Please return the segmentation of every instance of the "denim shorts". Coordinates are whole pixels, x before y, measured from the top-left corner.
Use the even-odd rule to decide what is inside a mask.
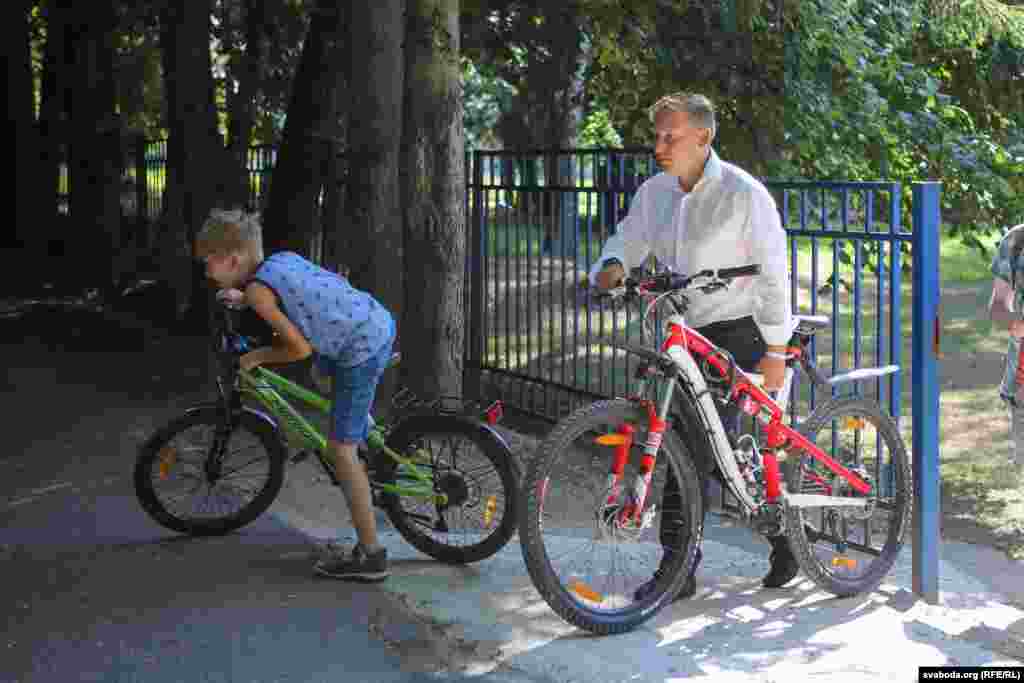
[[[394,338],[391,338],[373,355],[361,364],[350,367],[341,367],[331,359],[318,356],[316,361],[321,372],[333,378],[333,402],[331,412],[332,431],[330,438],[338,442],[359,443],[365,441],[369,430],[369,416],[380,379],[390,360]]]

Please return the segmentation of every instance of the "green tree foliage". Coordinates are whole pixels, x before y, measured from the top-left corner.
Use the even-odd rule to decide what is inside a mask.
[[[1006,50],[1019,55],[1024,33],[1024,13],[990,0],[957,3],[960,13],[947,12],[944,1],[901,0],[889,3],[854,0],[832,2],[801,0],[785,23],[793,35],[786,84],[788,153],[773,170],[778,174],[811,178],[921,180],[942,180],[944,219],[951,234],[960,236],[965,243],[984,250],[985,238],[1024,217],[1024,155],[1020,149],[1021,131],[1020,109],[1001,111],[989,95],[1000,92],[990,83],[992,56]],[[1020,73],[1011,77],[1020,89]]]
[[[944,219],[950,231],[968,244],[984,249],[989,235],[1024,218],[1024,8],[996,0],[791,0],[784,4],[775,0],[639,0],[630,4],[594,0],[586,4],[594,55],[586,80],[590,101],[606,111],[627,145],[650,144],[651,125],[645,110],[660,94],[683,89],[707,93],[721,108],[718,148],[727,157],[762,175],[779,178],[915,181],[934,178],[943,181]]]
[[[463,116],[467,149],[494,149],[501,146],[501,141],[496,131],[501,112],[509,109],[517,89],[495,73],[495,70],[485,63],[478,64],[463,56],[461,67],[463,98]]]

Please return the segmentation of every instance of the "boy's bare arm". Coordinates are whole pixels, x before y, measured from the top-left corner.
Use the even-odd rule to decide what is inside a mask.
[[[246,354],[240,358],[240,364],[245,370],[263,364],[280,364],[303,360],[312,354],[312,347],[302,333],[279,308],[274,294],[269,288],[259,282],[249,283],[245,291],[246,303],[264,320],[272,327],[279,342],[269,347],[261,347]]]
[[[1009,308],[1012,295],[1012,290],[1009,283],[998,277],[993,278],[993,285],[992,292],[988,306],[990,319],[996,322],[1010,323],[1021,318]]]
[[[988,307],[990,318],[993,322],[1004,323],[1009,330],[1011,335],[1018,338],[1024,337],[1024,320],[1021,319],[1021,315],[1010,308],[1013,295],[1013,291],[1009,283],[997,276],[993,281],[993,288]]]

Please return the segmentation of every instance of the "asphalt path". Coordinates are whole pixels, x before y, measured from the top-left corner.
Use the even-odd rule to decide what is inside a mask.
[[[38,312],[24,318],[0,320],[0,348],[7,369],[0,375],[0,410],[4,426],[0,469],[0,681],[25,683],[67,681],[402,681],[436,680],[430,673],[449,669],[443,680],[458,680],[432,627],[410,613],[394,595],[379,588],[315,578],[312,573],[313,540],[267,515],[232,536],[204,539],[184,538],[153,523],[135,501],[130,474],[137,447],[150,432],[190,403],[210,395],[202,340],[175,340],[141,328],[119,327],[88,313],[62,314]]]

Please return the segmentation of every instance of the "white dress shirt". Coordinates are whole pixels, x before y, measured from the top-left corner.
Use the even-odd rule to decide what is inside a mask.
[[[702,270],[758,264],[762,267],[760,276],[735,278],[729,288],[707,295],[697,292],[688,292],[691,304],[687,314],[687,322],[692,328],[752,315],[768,345],[785,345],[789,340],[791,311],[788,289],[787,243],[774,198],[762,183],[735,165],[723,162],[712,149],[702,176],[690,193],[683,192],[677,176],[661,173],[644,182],[633,197],[626,217],[619,223],[617,232],[605,242],[600,258],[590,268],[590,280],[593,285],[606,259],[617,258],[627,271],[638,266],[652,253],[661,265],[679,273],[689,275]]]

